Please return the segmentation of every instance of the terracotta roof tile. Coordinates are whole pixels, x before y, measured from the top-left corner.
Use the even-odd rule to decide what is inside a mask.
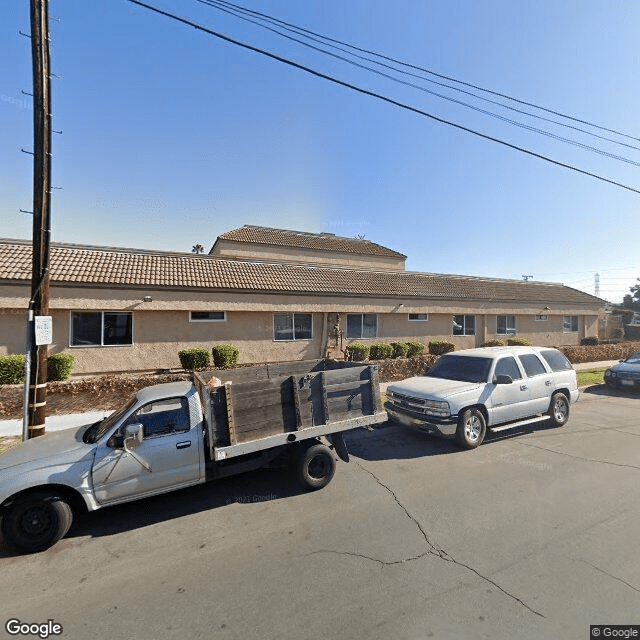
[[[422,273],[393,270],[378,271],[227,260],[200,255],[168,253],[140,250],[82,246],[53,243],[51,249],[51,283],[73,283],[104,286],[113,285],[252,291],[414,298],[438,300],[472,300],[587,304],[593,307],[604,305],[604,300],[560,284]],[[25,241],[0,239],[0,280],[31,281],[31,244]]]
[[[390,257],[403,259],[407,256],[365,239],[348,238],[326,233],[313,233],[279,229],[249,225],[221,234],[218,239],[244,243],[252,243],[279,246],[295,247],[318,250]]]

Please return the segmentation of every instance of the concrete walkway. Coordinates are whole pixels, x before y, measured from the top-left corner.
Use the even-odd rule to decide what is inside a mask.
[[[113,412],[111,411],[99,411],[95,412],[50,416],[46,417],[45,428],[48,431],[55,431],[90,424],[99,420]],[[22,419],[17,420],[0,420],[0,437],[13,436],[20,436],[22,433]],[[577,371],[606,368],[618,363],[618,359],[611,361],[606,361],[574,364],[574,369]],[[387,386],[392,383],[387,382],[380,385],[381,391],[385,393]]]

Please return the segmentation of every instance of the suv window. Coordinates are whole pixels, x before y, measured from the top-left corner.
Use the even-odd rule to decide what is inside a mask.
[[[572,370],[572,366],[570,362],[562,352],[554,349],[541,351],[541,355],[553,371],[556,372],[568,370]]]
[[[527,354],[523,355],[520,355],[519,358],[523,366],[528,377],[532,377],[538,375],[545,374],[546,370],[544,366],[538,357],[534,354]]]
[[[501,358],[497,363],[495,368],[494,375],[506,375],[511,376],[512,380],[516,380],[521,379],[520,371],[514,357],[510,357]]]

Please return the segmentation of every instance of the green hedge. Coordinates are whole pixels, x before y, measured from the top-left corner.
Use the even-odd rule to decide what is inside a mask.
[[[531,341],[521,338],[513,337],[515,338],[509,338],[507,341],[507,345],[512,346],[532,346],[533,343]]]
[[[505,344],[503,340],[497,339],[492,339],[487,341],[482,344],[483,347],[489,347],[504,346]]]
[[[24,382],[25,355],[2,355],[0,358],[0,384],[23,384]]]
[[[419,342],[410,341],[406,343],[408,349],[407,356],[409,357],[422,355],[425,349],[425,345]]]
[[[346,352],[347,360],[357,362],[366,360],[369,356],[370,352],[370,346],[360,343],[352,343],[346,347],[345,352]]]
[[[239,356],[239,349],[233,345],[229,344],[221,344],[213,347],[212,350],[213,359],[215,367],[220,368],[230,368],[235,366],[238,364]]]
[[[206,368],[210,366],[210,354],[207,348],[203,347],[195,347],[179,351],[178,355],[183,369],[193,370]]]
[[[69,379],[73,370],[74,358],[71,354],[60,353],[50,355],[47,360],[47,381],[60,381]]]
[[[369,356],[371,360],[380,360],[392,357],[393,352],[393,348],[390,344],[384,343],[377,343],[372,345],[371,346]]]
[[[451,343],[443,341],[430,341],[429,344],[429,353],[433,355],[442,355],[455,350],[455,345]]]
[[[404,357],[408,357],[409,346],[409,342],[391,342],[392,352],[392,358]]]

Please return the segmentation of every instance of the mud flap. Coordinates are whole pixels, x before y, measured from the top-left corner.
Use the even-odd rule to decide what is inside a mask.
[[[339,432],[326,436],[328,441],[332,444],[336,452],[340,459],[347,463],[349,462],[349,455],[346,443],[345,443],[342,432]]]

